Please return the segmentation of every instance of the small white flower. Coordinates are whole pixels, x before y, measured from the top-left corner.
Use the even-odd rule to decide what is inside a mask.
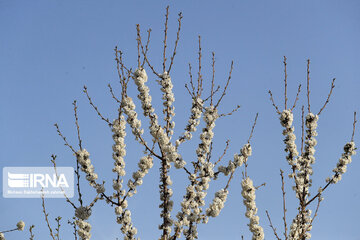
[[[17,230],[22,231],[24,230],[25,224],[22,220],[18,222],[16,226],[17,226]]]

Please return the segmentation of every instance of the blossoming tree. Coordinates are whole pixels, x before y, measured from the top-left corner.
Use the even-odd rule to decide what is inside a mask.
[[[66,200],[74,210],[73,221],[69,221],[74,230],[74,239],[87,240],[91,238],[91,226],[89,220],[94,205],[103,202],[114,209],[114,218],[119,225],[124,239],[128,240],[137,239],[138,228],[132,223],[131,210],[127,200],[136,194],[153,165],[153,160],[161,162],[160,175],[160,215],[162,220],[159,226],[161,240],[173,240],[183,238],[189,240],[201,238],[197,230],[198,224],[206,224],[210,219],[218,216],[224,207],[229,194],[228,188],[235,171],[242,171],[243,178],[241,183],[243,202],[246,209],[245,215],[248,220],[248,226],[254,240],[264,240],[264,230],[260,225],[255,193],[257,189],[247,171],[249,158],[252,154],[251,140],[258,116],[257,114],[247,142],[243,145],[239,153],[234,153],[232,159],[226,163],[222,163],[228,147],[228,143],[222,155],[215,160],[212,153],[215,123],[219,118],[230,115],[239,109],[238,105],[228,114],[219,114],[220,104],[227,92],[234,64],[231,64],[228,78],[223,87],[217,87],[214,82],[215,64],[215,54],[212,55],[212,79],[209,85],[209,96],[204,96],[204,84],[202,74],[202,57],[201,40],[199,36],[198,67],[197,78],[193,77],[191,64],[189,67],[189,84],[185,85],[192,102],[188,122],[182,134],[178,137],[174,136],[175,123],[173,119],[175,112],[174,103],[175,99],[171,75],[180,35],[182,14],[179,14],[177,36],[170,58],[167,52],[168,16],[169,12],[167,7],[166,12],[161,71],[149,60],[148,55],[151,30],[148,30],[147,41],[143,41],[139,25],[137,25],[137,65],[134,69],[125,65],[121,51],[115,48],[115,57],[118,75],[121,85],[121,93],[118,97],[110,84],[109,89],[113,98],[118,104],[117,118],[111,121],[102,114],[89,95],[87,87],[84,85],[84,92],[97,114],[110,128],[113,138],[112,155],[114,162],[113,170],[114,175],[112,186],[107,186],[98,175],[90,159],[90,154],[83,145],[80,135],[76,101],[73,102],[78,138],[78,149],[70,145],[57,124],[55,124],[58,133],[76,157],[77,195],[77,203],[66,196]],[[355,113],[351,140],[344,145],[344,151],[333,171],[333,175],[327,179],[325,185],[319,188],[314,197],[310,198],[313,171],[311,166],[315,163],[316,130],[319,117],[329,101],[334,87],[335,78],[332,83],[330,92],[323,107],[315,114],[310,107],[310,93],[309,60],[307,75],[307,115],[302,106],[302,122],[301,153],[297,149],[295,131],[293,124],[293,114],[301,89],[300,85],[293,105],[288,107],[286,59],[284,56],[285,76],[284,111],[276,105],[270,90],[270,97],[283,129],[286,157],[290,171],[289,178],[294,181],[293,189],[298,200],[298,212],[288,228],[286,202],[284,186],[284,171],[280,171],[282,181],[284,230],[282,234],[277,232],[271,221],[270,215],[266,212],[276,239],[297,240],[310,239],[313,222],[317,215],[323,192],[331,185],[340,181],[355,152],[354,136],[356,119]],[[138,169],[130,175],[128,182],[124,183],[126,175],[126,148],[125,139],[127,126],[131,129],[133,137],[143,146],[144,152],[138,163]],[[172,166],[186,173],[188,182],[183,199],[180,203],[180,212],[173,214],[172,183],[169,171]],[[193,134],[200,130],[200,142],[195,149],[196,159],[190,162],[181,155],[180,147],[184,142],[193,140]],[[162,92],[162,111],[156,112],[147,83],[149,79],[157,81]],[[80,177],[83,173],[89,185],[94,188],[95,196],[91,202],[86,203],[82,195]],[[211,202],[205,202],[205,197],[212,182],[222,178],[226,177],[223,188],[217,191]],[[52,240],[59,239],[60,218],[56,219],[58,225],[54,232],[49,222],[43,197],[43,210]],[[136,109],[133,97],[127,92],[129,84],[135,84],[138,91],[137,97],[142,105]],[[4,233],[11,231],[24,229],[24,222],[19,222],[16,229],[0,232],[0,240],[5,239]],[[143,121],[149,121],[148,131],[152,139],[149,141],[145,139]],[[56,156],[52,155],[52,162],[56,170]],[[311,204],[317,201],[313,215]],[[203,129],[197,129],[202,120],[204,124]],[[32,225],[30,231],[33,240]]]

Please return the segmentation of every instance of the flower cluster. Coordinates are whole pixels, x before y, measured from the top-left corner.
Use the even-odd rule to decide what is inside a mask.
[[[173,201],[168,199],[173,195],[173,190],[168,187],[165,189],[161,187],[160,194],[160,200],[163,201],[158,207],[162,209],[160,216],[161,217],[165,220],[164,221],[159,227],[160,230],[164,230],[168,233],[172,232],[171,231],[171,227],[173,223],[173,220],[171,219],[171,215],[170,215],[173,208]],[[169,176],[167,176],[167,180],[166,180],[168,185],[171,185],[172,183]],[[167,199],[167,201],[165,201],[163,200]],[[171,184],[168,183],[170,182]]]
[[[189,185],[186,189],[186,195],[185,195],[181,204],[182,209],[181,210],[176,216],[178,220],[173,224],[175,225],[174,229],[177,234],[177,237],[180,238],[180,235],[183,228],[183,226],[185,226],[189,227],[190,221],[195,221],[194,214],[191,213],[191,207],[196,208],[194,209],[199,209],[197,201],[195,201],[195,199],[198,193],[195,190],[195,189],[194,185]],[[197,232],[194,232],[197,230],[192,228],[191,230],[184,230],[184,232],[185,236],[192,235],[197,236]],[[194,182],[196,178],[196,174],[194,174],[190,176],[190,181]],[[193,232],[188,232],[190,231],[195,231]]]
[[[214,176],[214,164],[210,162],[206,161],[206,157],[210,150],[210,146],[214,134],[212,130],[215,126],[215,122],[218,117],[217,109],[212,106],[205,108],[205,112],[203,118],[206,124],[206,127],[202,129],[202,132],[200,136],[201,142],[196,151],[200,169],[199,177],[201,181],[197,181],[197,175],[193,174],[189,176],[191,183],[187,188],[186,193],[181,204],[183,210],[176,215],[178,220],[175,224],[175,231],[178,233],[184,225],[190,228],[184,229],[183,232],[187,239],[193,239],[197,238],[197,231],[196,224],[190,226],[190,222],[200,223],[201,221],[205,224],[208,220],[205,214],[201,214],[203,210],[200,208],[205,205],[204,199],[206,195],[206,191],[209,187],[209,182]]]
[[[343,174],[346,172],[347,168],[347,164],[351,163],[352,159],[352,155],[355,155],[356,153],[355,143],[352,141],[347,143],[346,143],[344,147],[344,152],[339,160],[338,164],[337,162],[337,167],[333,169],[334,174],[331,179],[334,184],[341,180]],[[330,180],[330,178],[328,178],[327,181],[328,183]]]
[[[132,225],[131,220],[131,214],[130,210],[126,209],[125,211],[120,211],[120,209],[116,210],[115,208],[115,210],[117,214],[121,212],[122,212],[121,216],[117,217],[117,223],[122,225],[121,230],[124,235],[124,240],[132,240],[136,239],[134,237],[137,233],[137,229]]]
[[[165,115],[165,119],[164,117],[165,122],[169,123],[170,135],[173,135],[173,130],[172,130],[175,126],[175,122],[173,121],[171,122],[172,117],[175,116],[175,108],[173,105],[175,98],[173,92],[172,93],[173,86],[170,75],[165,71],[161,76],[161,78],[159,82],[161,86],[161,90],[163,93],[162,99],[165,101],[163,103],[164,107],[163,112]]]
[[[201,143],[196,151],[199,164],[200,162],[200,170],[199,177],[202,179],[196,189],[198,191],[205,191],[209,188],[209,184],[210,180],[214,177],[214,164],[205,160],[210,150],[210,146],[214,135],[213,129],[214,129],[216,120],[219,116],[217,110],[214,106],[211,106],[206,108],[205,107],[204,120],[206,122],[206,126],[200,135]],[[202,198],[200,198],[199,201],[201,203]]]
[[[124,141],[126,134],[125,130],[126,124],[124,117],[121,114],[120,119],[118,119],[114,120],[112,127],[113,137],[114,142],[115,142],[113,146],[113,159],[115,160],[114,165],[113,172],[116,172],[120,177],[125,176],[125,165],[124,158],[126,154],[126,150],[125,149],[126,145]],[[114,181],[113,189],[119,192],[120,194],[124,192],[121,191],[123,179],[117,179],[112,181]]]
[[[122,103],[122,108],[127,116],[127,123],[129,124],[136,139],[137,141],[142,134],[143,134],[144,130],[142,129],[141,128],[141,121],[137,118],[137,114],[135,110],[135,105],[131,97],[125,97]]]
[[[138,186],[142,185],[143,181],[142,178],[148,173],[149,169],[151,169],[153,165],[153,158],[149,155],[148,155],[141,158],[139,163],[138,164],[139,170],[135,172],[134,172],[132,176],[133,180],[129,180],[128,185],[129,189],[130,188],[127,195],[130,197],[137,192],[136,190],[136,186]]]
[[[149,125],[150,133],[154,139],[158,141],[161,147],[161,148],[165,155],[166,160],[171,162],[175,162],[175,168],[183,168],[186,163],[182,158],[180,154],[176,152],[176,147],[172,145],[169,138],[162,127],[159,125],[157,116],[154,112],[151,102],[151,97],[149,94],[149,88],[144,84],[147,80],[147,75],[144,69],[142,68],[136,70],[134,76],[134,81],[138,88],[139,93],[138,98],[140,99],[144,113],[144,115],[150,117],[150,127]]]
[[[177,140],[175,144],[177,148],[182,142],[184,142],[185,140],[189,140],[193,137],[192,136],[191,132],[195,132],[196,131],[196,127],[200,124],[200,120],[202,113],[203,104],[203,100],[201,98],[197,97],[192,99],[191,115],[185,130],[184,134]]]
[[[228,190],[222,189],[215,193],[215,197],[210,205],[208,209],[206,209],[206,215],[208,216],[215,217],[219,215],[220,213],[220,212],[224,206],[228,194]]]
[[[22,220],[18,222],[16,226],[17,226],[17,230],[22,231],[24,230],[25,224]]]
[[[0,230],[0,240],[6,240],[5,237],[4,232],[10,232],[15,230],[22,231],[23,231],[25,227],[25,224],[22,220],[20,221],[16,224],[16,229],[14,229],[2,232]]]
[[[303,154],[299,157],[297,162],[299,171],[297,174],[297,182],[296,196],[299,198],[303,193],[306,198],[309,194],[309,187],[311,187],[311,182],[310,175],[314,174],[311,166],[315,161],[314,152],[315,154],[315,147],[317,143],[315,136],[317,136],[316,128],[317,128],[318,115],[314,115],[313,113],[309,113],[306,117],[305,123],[307,130],[306,129],[305,145]]]
[[[228,166],[219,166],[218,171],[224,173],[225,177],[226,176],[235,171],[236,168],[242,166],[243,163],[246,162],[248,157],[251,156],[252,153],[252,149],[250,144],[248,143],[243,146],[244,147],[240,150],[240,154],[234,154],[234,159],[232,162],[231,160],[229,161]]]
[[[311,237],[310,231],[312,228],[311,222],[312,222],[311,214],[312,210],[307,209],[303,214],[299,213],[293,220],[292,225],[291,223],[290,230],[289,239],[292,240],[297,240],[302,238],[300,237],[305,237],[305,239],[310,239]]]
[[[78,163],[81,165],[81,170],[86,174],[86,178],[91,186],[95,187],[97,186],[95,182],[95,181],[98,177],[98,176],[94,171],[94,167],[91,163],[91,161],[89,158],[89,154],[86,149],[82,149],[78,151],[77,151],[75,155],[76,155]]]
[[[296,162],[297,164],[296,158],[298,155],[298,153],[295,142],[296,137],[294,133],[294,127],[292,126],[293,120],[293,113],[289,110],[285,110],[281,113],[280,117],[280,121],[281,125],[285,128],[283,131],[283,135],[285,136],[284,143],[286,144],[285,151],[286,152],[288,152],[288,156],[286,156],[286,158],[289,164],[296,167]]]
[[[91,215],[92,211],[90,207],[87,207],[81,206],[77,208],[76,208],[75,212],[75,216],[80,219],[83,220],[88,220]]]
[[[78,232],[77,230],[79,237],[83,240],[89,240],[91,237],[91,232],[90,234],[91,227],[90,223],[87,222],[82,220],[83,219],[78,219],[80,220],[76,220],[75,223],[78,227]]]
[[[241,193],[244,199],[243,201],[245,206],[246,206],[246,211],[245,216],[250,219],[250,224],[248,224],[249,228],[253,235],[251,240],[263,240],[264,238],[264,234],[263,229],[259,224],[259,218],[256,214],[258,210],[256,206],[255,199],[256,198],[255,191],[252,180],[248,177],[242,180],[242,191]]]
[[[211,107],[206,107],[205,110],[204,116],[203,118],[206,124],[206,126],[202,131],[200,138],[202,142],[201,143],[196,151],[198,157],[198,161],[202,164],[204,164],[206,159],[206,155],[209,153],[210,149],[210,145],[214,136],[214,134],[213,130],[215,126],[215,122],[216,120],[219,116],[217,112],[217,109],[213,106],[209,106]]]
[[[154,111],[154,110],[151,103],[152,99],[152,98],[149,94],[149,89],[145,84],[146,81],[147,83],[148,77],[145,70],[146,69],[140,68],[134,72],[134,80],[136,85],[137,85],[139,93],[138,98],[141,100],[144,116],[150,116]]]

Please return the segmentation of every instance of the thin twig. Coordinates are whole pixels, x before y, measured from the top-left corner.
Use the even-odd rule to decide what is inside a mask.
[[[198,43],[199,47],[198,54],[198,83],[197,96],[200,96],[202,91],[202,83],[203,79],[201,74],[201,70],[202,66],[201,61],[202,56],[201,49],[202,51],[201,44],[201,37],[199,34],[198,39]]]
[[[167,40],[168,23],[169,10],[169,6],[168,5],[166,9],[165,22],[164,34],[163,47],[163,72],[167,71],[166,70],[166,56]]]
[[[332,92],[335,86],[334,84],[335,80],[335,78],[333,78],[330,91],[329,93],[326,101],[322,108],[320,110],[318,114],[316,115],[320,115],[320,114],[324,109],[328,103],[330,99]]]
[[[268,91],[268,92],[270,95],[270,99],[272,103],[272,104],[276,110],[277,113],[280,114],[280,112],[276,104],[275,104],[271,90]]]
[[[225,148],[223,152],[223,153],[219,158],[214,164],[215,167],[222,159],[226,154],[227,151],[229,146],[230,140],[228,140],[227,139]]]
[[[61,228],[60,220],[62,219],[59,215],[56,219],[55,217],[55,221],[57,222],[57,228],[54,229],[56,230],[55,237],[58,239],[56,240],[60,240],[60,226]]]
[[[227,190],[232,179],[235,172],[234,170],[232,173],[231,171],[231,174],[224,189],[225,190]]]
[[[261,187],[266,186],[266,182],[265,182],[260,185],[256,187],[253,187],[257,190]]]
[[[53,165],[55,173],[57,179],[58,181],[60,177],[59,176],[57,170],[56,160],[57,156],[53,154],[51,156],[51,161]],[[67,202],[71,204],[75,210],[76,208],[76,207],[74,203],[72,202],[71,201],[67,196],[65,192],[65,191],[62,186],[59,186]]]
[[[226,94],[226,91],[228,86],[231,79],[233,68],[233,62],[232,60],[231,64],[228,78],[222,94],[215,106],[216,109],[220,103],[222,99]]]
[[[299,94],[301,90],[301,83],[298,88],[297,94],[293,105],[291,109],[291,112],[296,106],[296,104],[299,98]]]
[[[211,85],[210,104],[212,107],[213,103],[214,87],[215,73],[215,54],[216,53],[212,52],[212,78]]]
[[[78,120],[77,108],[78,108],[76,103],[77,103],[75,99],[73,103],[74,107],[74,111],[75,123],[77,129],[78,143],[80,150],[82,150],[82,141],[80,135],[80,130]]]
[[[142,43],[141,38],[140,39],[140,44],[142,53],[145,61],[148,65],[152,71],[157,77],[161,78],[161,74],[160,74],[156,72],[154,67],[151,65],[149,60],[147,56],[147,49],[144,49],[144,47]],[[138,23],[136,26],[137,30],[139,33],[140,35],[140,26]],[[149,35],[148,36],[150,37],[150,32],[148,32]]]
[[[147,31],[148,33],[147,41],[145,46],[144,57],[141,67],[142,69],[145,63],[146,62],[145,57],[149,49],[149,45],[150,41],[151,31],[152,31],[150,27]],[[140,43],[141,45],[141,40]]]
[[[35,228],[35,225],[31,225],[29,228],[30,238],[29,240],[34,240],[33,228]]]
[[[255,128],[258,116],[258,113],[257,113],[252,127],[250,135],[247,142],[250,143],[250,141],[252,137],[254,129]]]
[[[56,128],[59,136],[63,139],[65,143],[64,145],[69,147],[72,151],[73,153],[77,153],[76,152],[72,146],[67,142],[66,138],[61,132],[57,123],[54,124],[54,125]]]
[[[284,174],[283,170],[280,169],[281,180],[282,184],[281,188],[282,192],[283,200],[283,216],[284,228],[284,232],[285,240],[289,239],[288,238],[287,233],[287,229],[286,212],[287,212],[286,205],[285,191],[284,184],[284,179],[283,172]]]
[[[178,24],[177,37],[176,39],[174,48],[173,53],[170,60],[170,64],[167,72],[170,73],[171,68],[173,64],[176,53],[177,46],[180,38],[181,22],[182,17],[183,17],[181,12],[177,15],[179,16],[178,20]]]
[[[49,222],[48,217],[49,214],[47,213],[46,212],[44,197],[44,194],[42,194],[42,205],[43,211],[45,218],[45,220],[47,224],[50,234],[50,236],[51,236],[53,240],[56,240],[53,234],[53,231],[51,227]]]
[[[310,107],[310,85],[309,87],[310,81],[310,68],[309,70],[310,64],[310,59],[308,59],[307,62],[307,96],[308,106],[308,110],[309,114],[311,112]]]
[[[274,228],[273,224],[272,224],[270,216],[267,210],[266,211],[267,217],[269,221],[270,225],[270,226],[272,229],[275,236],[278,240],[281,240],[277,234],[276,229],[277,228]]]
[[[109,90],[111,94],[113,99],[118,103],[121,104],[121,101],[116,97],[110,84],[108,84]]]
[[[283,60],[284,66],[284,79],[285,87],[284,92],[285,90],[284,94],[285,100],[285,109],[287,109],[287,102],[288,98],[287,97],[287,70],[286,66],[287,68],[287,64],[286,60],[287,60],[286,56],[284,56],[284,62]]]
[[[224,114],[220,114],[219,117],[223,117],[232,115],[233,113],[237,111],[240,107],[240,105],[237,105],[236,108],[234,108],[231,112]]]
[[[90,104],[94,109],[97,113],[100,118],[104,121],[108,123],[109,127],[113,126],[112,125],[112,124],[109,120],[108,118],[103,117],[103,116],[99,111],[97,107],[96,107],[92,101],[92,100],[88,93],[87,88],[88,87],[84,86],[84,90],[83,91],[86,95],[88,99]]]
[[[351,142],[353,142],[354,138],[355,130],[355,126],[357,121],[356,118],[356,110],[354,113],[353,129],[352,133]]]
[[[302,106],[302,130],[301,145],[301,155],[303,154],[304,140],[304,106]]]

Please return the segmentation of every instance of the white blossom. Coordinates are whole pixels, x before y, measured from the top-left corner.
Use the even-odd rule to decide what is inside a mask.
[[[208,216],[215,217],[219,215],[220,213],[220,212],[224,206],[228,194],[228,190],[222,189],[215,193],[215,197],[210,205],[208,209],[206,209],[206,215]]]
[[[25,224],[22,220],[18,222],[16,226],[17,226],[17,230],[22,231],[24,230]]]
[[[121,228],[122,233],[125,235],[124,238],[125,239],[131,240],[135,240],[135,237],[134,237],[137,233],[137,229],[132,225],[131,218],[131,214],[130,210],[126,209],[127,210],[122,211],[122,215],[118,217],[117,218],[117,223],[122,225]],[[120,209],[116,210],[114,211],[119,211]]]
[[[284,142],[286,146],[284,151],[289,153],[286,157],[287,160],[290,165],[293,166],[297,167],[297,163],[296,158],[299,154],[295,143],[296,137],[294,133],[295,129],[292,125],[293,121],[293,113],[289,110],[285,110],[281,113],[280,117],[280,121],[281,125],[286,129],[283,130],[283,134],[285,137]]]
[[[88,153],[86,149],[82,149],[75,153],[78,162],[81,166],[81,170],[86,174],[86,178],[91,186],[96,187],[96,185],[95,181],[98,177],[98,176],[94,171],[94,167],[91,163],[91,161],[89,157],[90,154]]]
[[[169,123],[169,128],[170,130],[174,128],[175,124],[174,122],[171,122],[172,117],[175,116],[175,108],[173,105],[175,99],[174,95],[172,91],[173,86],[170,75],[165,71],[163,74],[161,74],[159,82],[161,86],[161,90],[163,93],[162,99],[164,100],[163,105],[164,107],[163,112],[165,115],[164,119],[166,123]]]
[[[78,234],[81,239],[82,240],[89,240],[91,237],[91,232],[90,234],[91,227],[90,223],[86,222],[81,219],[77,220],[76,219],[75,223],[78,227]]]
[[[345,173],[347,169],[347,165],[351,163],[352,161],[352,156],[356,154],[356,150],[355,143],[353,141],[346,143],[344,146],[344,152],[338,162],[336,168],[333,169],[334,174],[331,179],[332,179],[332,183],[334,184],[340,181],[342,177],[342,173],[343,175]],[[330,178],[328,178],[327,181],[328,183],[330,180]]]
[[[248,224],[249,228],[249,229],[252,233],[252,240],[263,240],[264,238],[264,234],[263,229],[259,224],[259,218],[256,214],[258,209],[256,208],[255,199],[256,198],[255,191],[252,180],[248,177],[244,179],[242,181],[242,191],[241,193],[244,199],[243,202],[246,207],[246,211],[245,215],[248,219],[249,217],[250,223]]]
[[[243,146],[244,147],[240,150],[240,154],[234,154],[233,161],[230,160],[228,164],[228,166],[220,166],[218,167],[218,171],[224,173],[225,176],[229,175],[229,174],[234,172],[236,168],[242,166],[243,163],[246,162],[248,157],[251,156],[252,152],[252,149],[250,144],[248,143]]]
[[[203,104],[203,100],[199,97],[192,99],[191,115],[187,125],[185,128],[185,132],[184,133],[176,142],[176,147],[177,147],[183,142],[186,140],[190,140],[192,137],[192,136],[191,132],[195,132],[196,131],[196,127],[200,124],[200,120],[202,113]]]

